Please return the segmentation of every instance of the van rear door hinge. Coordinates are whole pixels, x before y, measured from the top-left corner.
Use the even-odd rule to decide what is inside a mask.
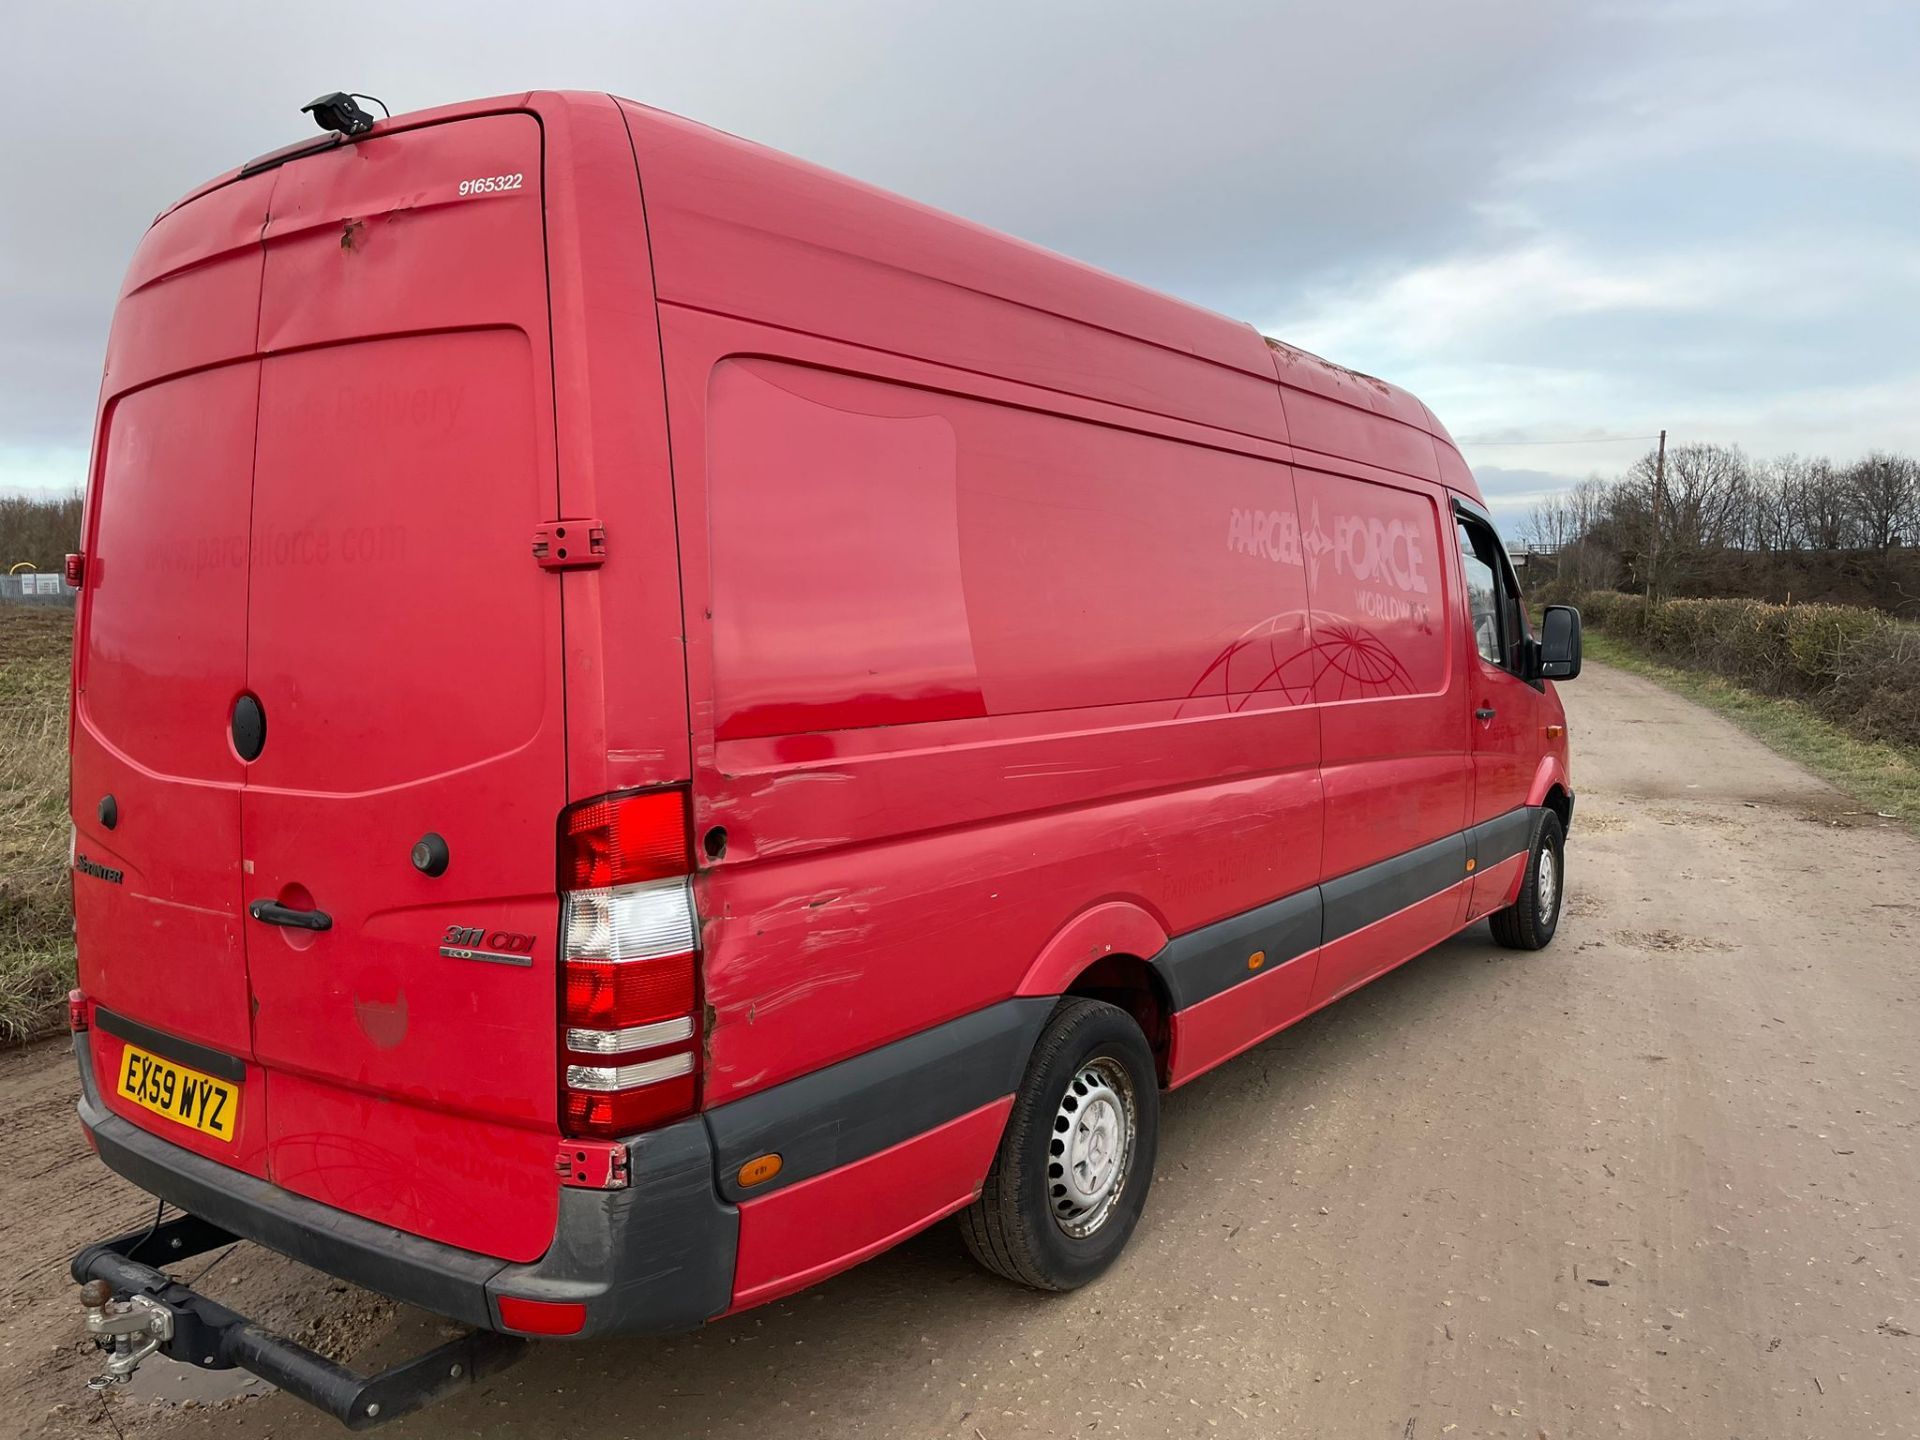
[[[534,532],[532,543],[533,558],[544,568],[558,570],[597,567],[606,559],[606,537],[604,525],[595,518],[566,518],[550,522]]]

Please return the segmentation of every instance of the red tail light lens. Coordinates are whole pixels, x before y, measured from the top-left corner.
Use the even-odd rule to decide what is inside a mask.
[[[620,1139],[691,1114],[696,1106],[696,1076],[690,1075],[623,1091],[595,1092],[570,1089],[566,1092],[565,1130],[571,1137]]]
[[[608,797],[571,807],[560,817],[559,882],[563,895],[560,1042],[562,1128],[569,1136],[619,1139],[693,1113],[699,1092],[698,926],[687,876],[691,870],[686,796],[677,790]]]
[[[85,568],[85,558],[83,554],[75,553],[68,553],[64,555],[63,578],[66,585],[70,588],[79,589],[83,583]]]
[[[561,816],[559,855],[559,888],[563,892],[616,886],[685,875],[691,871],[685,792],[669,790],[605,797],[569,807]]]
[[[695,1004],[695,957],[689,954],[657,960],[620,962],[605,960],[569,959],[565,966],[565,1022],[569,1027],[615,1030],[691,1015]]]

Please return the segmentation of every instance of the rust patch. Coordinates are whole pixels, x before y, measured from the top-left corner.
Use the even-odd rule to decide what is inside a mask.
[[[1384,395],[1390,393],[1390,386],[1379,378],[1337,363],[1298,346],[1263,335],[1263,339],[1268,347],[1292,363],[1308,363],[1315,364],[1329,371],[1346,376]]]
[[[357,220],[351,220],[343,228],[340,240],[340,248],[345,252],[353,252],[364,234],[365,229],[364,222]]]

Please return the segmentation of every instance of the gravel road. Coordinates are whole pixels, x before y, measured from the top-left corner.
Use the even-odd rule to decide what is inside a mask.
[[[1068,1297],[1029,1296],[974,1270],[946,1226],[816,1290],[674,1341],[550,1345],[473,1393],[394,1427],[395,1436],[765,1437],[1297,1436],[1429,1440],[1442,1436],[1858,1437],[1920,1436],[1920,845],[1709,714],[1641,680],[1596,666],[1567,688],[1580,799],[1569,844],[1569,911],[1550,950],[1526,957],[1494,949],[1480,926],[1168,1099],[1155,1190],[1128,1257],[1102,1283]],[[58,1045],[0,1056],[8,1288],[0,1319],[0,1429],[31,1435],[332,1436],[344,1432],[277,1395],[191,1408],[129,1396],[89,1397],[66,1256],[80,1244],[151,1213],[87,1154],[71,1119],[69,1061]],[[206,1285],[272,1321],[379,1361],[433,1339],[434,1321],[350,1294],[279,1259],[239,1246]]]

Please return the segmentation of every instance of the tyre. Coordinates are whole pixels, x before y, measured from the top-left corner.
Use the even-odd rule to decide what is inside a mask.
[[[1126,1011],[1100,1001],[1069,997],[1055,1009],[1031,1056],[995,1160],[978,1201],[957,1216],[962,1236],[974,1258],[991,1271],[1034,1289],[1064,1292],[1088,1283],[1109,1267],[1124,1248],[1144,1208],[1157,1154],[1158,1082],[1154,1059],[1140,1027]]]
[[[1537,824],[1527,860],[1523,881],[1515,903],[1490,915],[1492,938],[1503,947],[1522,950],[1541,950],[1552,940],[1558,924],[1564,890],[1564,850],[1562,825],[1555,812],[1544,810]]]

